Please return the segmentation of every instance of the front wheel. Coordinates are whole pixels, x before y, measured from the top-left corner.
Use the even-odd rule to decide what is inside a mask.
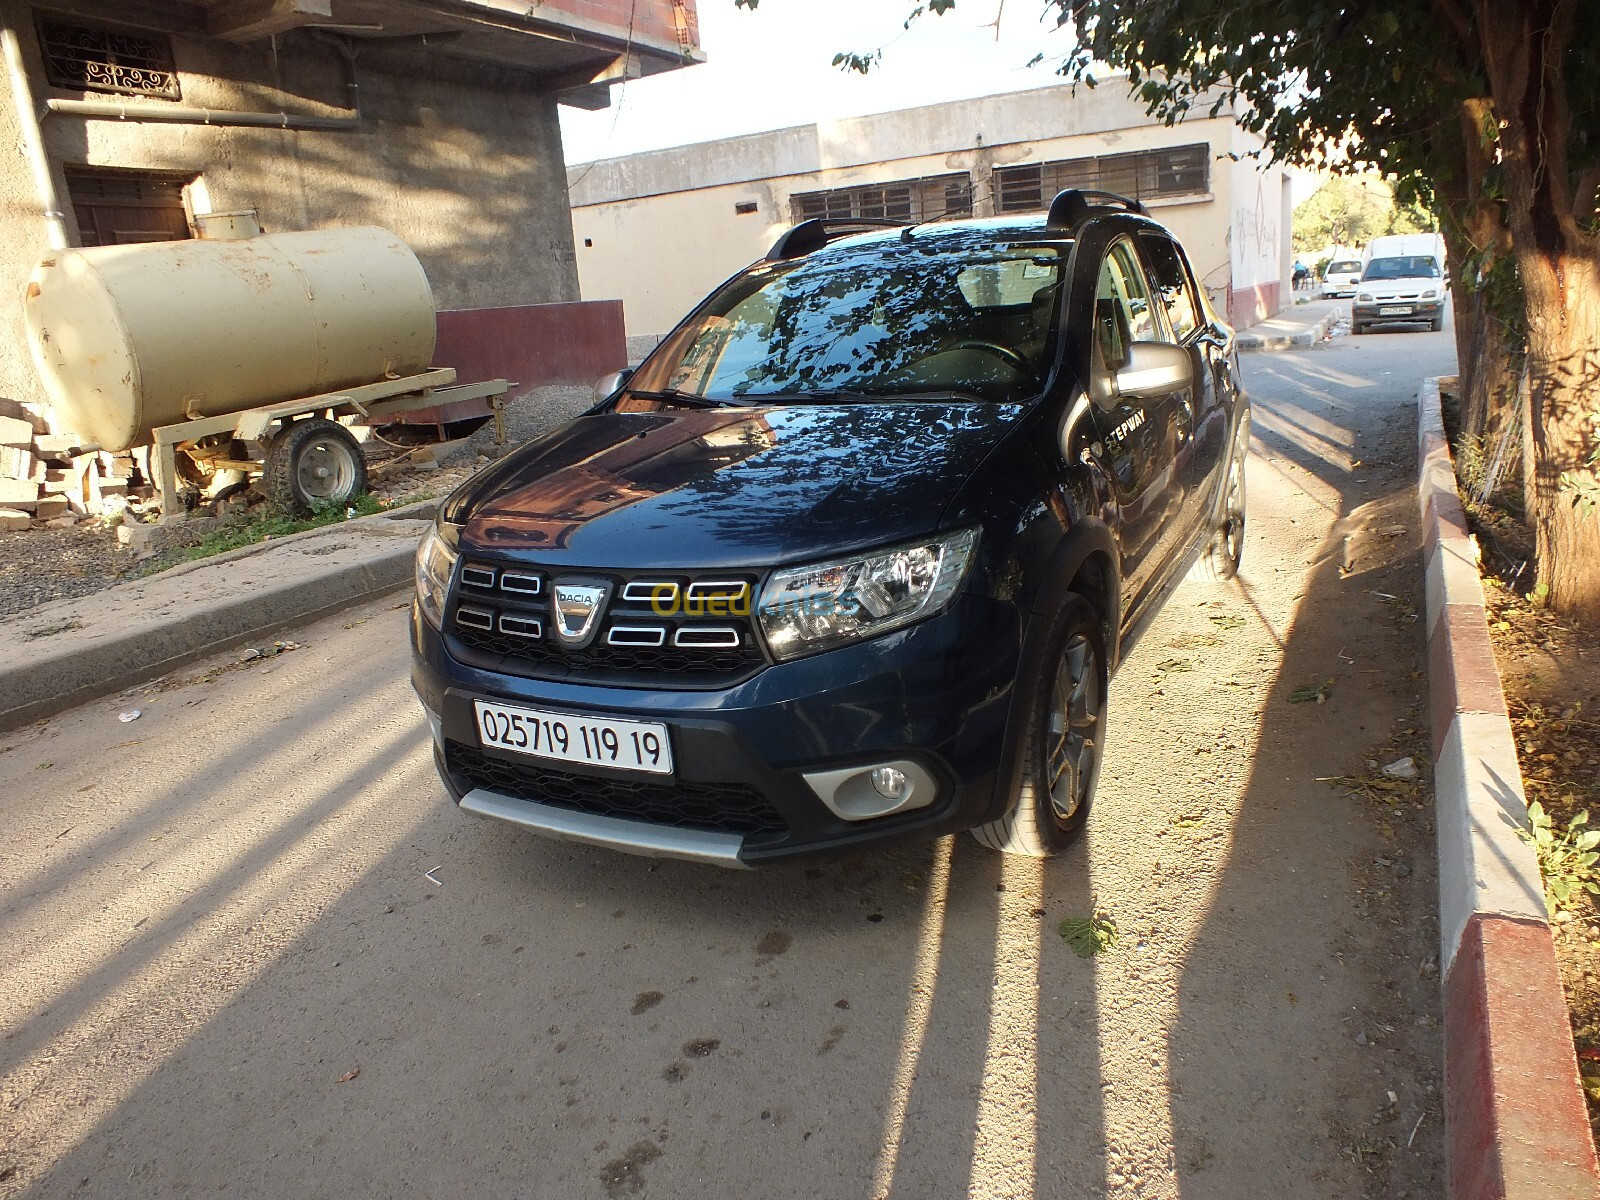
[[[1440,332],[1443,327],[1442,316],[1433,319],[1430,323],[1430,330],[1433,332]]]
[[[353,436],[341,424],[322,418],[298,420],[280,432],[269,446],[261,484],[268,497],[282,509],[305,515],[348,504],[367,490],[367,474],[364,456]]]
[[[1089,602],[1073,593],[1055,617],[1046,646],[1046,669],[1035,685],[1025,718],[1027,725],[1021,746],[1020,782],[1008,808],[999,819],[972,829],[978,842],[1002,852],[1038,858],[1049,857],[1067,848],[1083,832],[1100,772],[1105,734],[1108,666],[1103,626]]]

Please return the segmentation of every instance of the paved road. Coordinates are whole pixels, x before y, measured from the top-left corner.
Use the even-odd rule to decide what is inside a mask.
[[[443,801],[408,684],[400,597],[301,630],[298,649],[245,666],[226,657],[143,693],[92,704],[0,741],[0,1196],[108,1196],[841,1197],[1387,1197],[1438,1193],[1440,1130],[1432,824],[1426,807],[1373,803],[1318,778],[1365,773],[1390,737],[1402,748],[1420,720],[1417,525],[1411,491],[1415,380],[1451,363],[1450,334],[1368,335],[1305,353],[1252,357],[1244,368],[1258,404],[1248,565],[1241,585],[1185,585],[1115,683],[1110,760],[1085,845],[1050,864],[1001,860],[965,837],[744,875],[551,843],[457,815]],[[1095,905],[1117,922],[1117,945],[1094,961],[1076,958],[1055,927]],[[1332,682],[1326,703],[1289,704],[1290,692]]]

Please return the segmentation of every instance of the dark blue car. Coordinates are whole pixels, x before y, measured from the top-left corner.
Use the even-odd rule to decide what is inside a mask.
[[[427,711],[440,775],[461,808],[549,834],[631,851],[750,866],[891,837],[970,831],[992,848],[1042,857],[1067,847],[1086,821],[1102,759],[1108,680],[1137,632],[1190,570],[1232,577],[1242,549],[1249,408],[1239,384],[1232,331],[1216,316],[1171,234],[1124,197],[1067,191],[1046,215],[899,226],[861,221],[805,221],[705,301],[634,371],[602,382],[603,401],[569,425],[506,456],[449,496],[417,555],[413,684]]]

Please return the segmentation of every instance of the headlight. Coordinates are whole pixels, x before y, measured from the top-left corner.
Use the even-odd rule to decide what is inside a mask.
[[[1432,300],[1438,297],[1438,291],[1432,288],[1424,290],[1421,294],[1421,299],[1426,300]]]
[[[1363,292],[1358,294],[1356,298],[1358,302],[1367,303],[1375,302],[1372,294]]]
[[[459,553],[441,534],[439,527],[435,526],[426,533],[418,547],[415,563],[416,588],[419,606],[426,619],[436,628],[441,628],[444,607],[452,573]]]
[[[758,610],[762,629],[775,656],[782,661],[886,633],[939,612],[957,592],[971,562],[978,537],[977,530],[965,530],[932,540],[862,556],[776,571],[763,590]]]

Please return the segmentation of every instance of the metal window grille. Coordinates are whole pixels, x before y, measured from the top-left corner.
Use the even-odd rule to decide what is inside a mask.
[[[1209,190],[1210,147],[1204,143],[1162,149],[999,168],[996,172],[998,210],[1002,212],[1032,211],[1045,208],[1059,191],[1070,188],[1111,191],[1136,198],[1146,198],[1201,194]]]
[[[160,34],[82,25],[42,16],[38,20],[38,31],[49,84],[66,89],[147,96],[173,100],[182,99],[169,39]]]
[[[817,218],[882,218],[915,223],[968,215],[972,204],[971,179],[965,172],[938,176],[798,194],[791,197],[791,215],[794,222]]]

